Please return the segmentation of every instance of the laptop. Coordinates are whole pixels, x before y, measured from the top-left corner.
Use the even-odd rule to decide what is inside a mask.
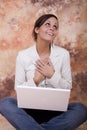
[[[70,94],[70,90],[66,89],[62,89],[50,88],[34,87],[28,86],[29,87],[25,86],[17,86],[16,91],[17,95],[18,107],[21,108],[35,109],[46,110],[61,111],[67,111],[67,109],[69,101]]]

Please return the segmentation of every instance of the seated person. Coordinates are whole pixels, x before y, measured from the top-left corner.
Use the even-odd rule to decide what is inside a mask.
[[[70,59],[69,52],[65,49],[60,47],[53,44],[53,41],[58,32],[59,24],[58,19],[55,15],[51,14],[44,14],[37,19],[34,26],[33,33],[35,44],[31,47],[20,52],[19,53],[17,57],[16,67],[15,82],[15,87],[17,87],[17,85],[31,86],[38,87],[50,87],[54,88],[71,89],[72,87],[72,80],[71,76]],[[9,97],[4,97],[0,102],[0,113],[18,130],[74,130],[87,120],[87,107],[84,105],[80,103],[73,102],[68,104],[68,110],[65,112],[57,111],[53,111],[29,109],[18,108],[17,103],[17,99]]]

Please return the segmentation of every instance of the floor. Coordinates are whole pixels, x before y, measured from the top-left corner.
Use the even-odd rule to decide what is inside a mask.
[[[4,117],[0,115],[0,130],[16,130]]]

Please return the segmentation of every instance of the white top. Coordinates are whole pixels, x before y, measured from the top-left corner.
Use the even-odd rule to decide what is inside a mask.
[[[40,82],[38,86],[43,87],[61,88],[66,89],[71,89],[72,87],[71,69],[70,66],[70,58],[69,53],[66,49],[59,47],[55,45],[52,45],[51,48],[51,53],[49,58],[50,58],[55,70],[55,71],[54,75],[50,78],[46,78],[46,79]],[[34,44],[33,46],[27,49],[20,51],[17,57],[16,63],[16,67],[15,82],[15,87],[19,86],[17,85],[30,86],[28,87],[32,86],[36,87],[36,85],[33,80],[35,69],[35,65],[36,61],[40,58],[38,54],[36,49],[36,45]]]

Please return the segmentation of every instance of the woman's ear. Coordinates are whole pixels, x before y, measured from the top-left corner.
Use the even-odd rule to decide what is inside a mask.
[[[37,26],[35,29],[35,33],[37,33],[38,35],[39,29]]]

